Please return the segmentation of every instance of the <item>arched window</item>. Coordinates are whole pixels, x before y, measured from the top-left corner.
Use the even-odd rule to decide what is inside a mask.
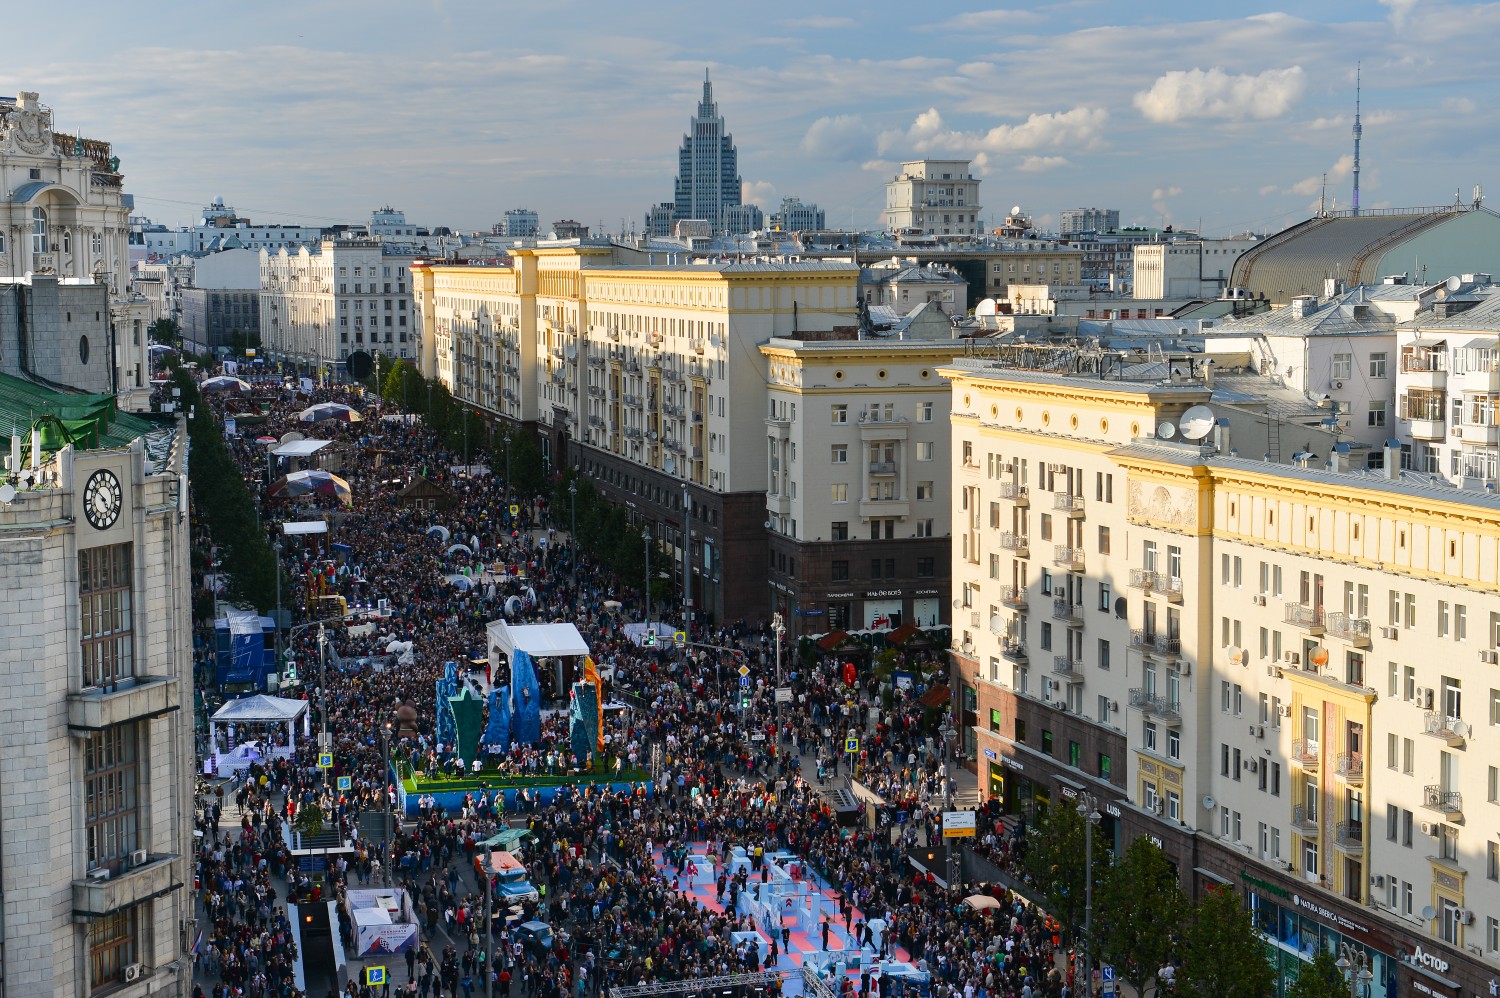
[[[32,220],[31,241],[33,253],[47,253],[47,215],[44,209],[37,207],[32,210]]]

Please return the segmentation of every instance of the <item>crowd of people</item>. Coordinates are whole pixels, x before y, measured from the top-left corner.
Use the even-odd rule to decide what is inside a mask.
[[[1061,931],[1025,901],[997,888],[1001,907],[980,911],[905,863],[905,849],[935,839],[951,764],[931,713],[909,691],[878,682],[866,669],[850,687],[836,663],[813,658],[792,672],[792,702],[776,705],[769,682],[773,635],[764,622],[695,622],[693,640],[718,651],[639,648],[624,632],[641,600],[551,524],[544,497],[513,495],[500,477],[470,469],[417,419],[380,420],[374,398],[351,387],[318,387],[309,395],[274,381],[257,390],[263,418],[231,443],[270,531],[283,520],[329,518],[327,542],[287,542],[280,552],[291,584],[284,600],[313,620],[320,596],[338,594],[352,606],[390,602],[372,628],[308,627],[290,639],[318,725],[330,731],[337,768],[321,771],[311,742],[252,767],[241,782],[203,788],[200,803],[198,989],[203,995],[260,998],[298,994],[291,971],[297,956],[282,901],[342,899],[350,888],[392,880],[409,890],[424,942],[394,977],[401,992],[440,998],[484,992],[487,975],[497,995],[591,998],[612,987],[789,967],[787,937],[767,932],[768,953],[733,941],[754,927],[732,902],[748,884],[725,877],[719,908],[690,898],[671,862],[691,849],[728,856],[732,845],[789,850],[802,858],[836,896],[846,940],[871,938],[874,949],[909,959],[941,998],[1036,998],[1069,994],[1072,982]],[[485,655],[485,628],[519,594],[512,621],[572,621],[613,676],[613,696],[630,708],[605,713],[606,755],[649,768],[650,788],[577,787],[544,807],[532,796],[510,802],[477,792],[450,810],[424,799],[416,819],[395,822],[390,840],[371,836],[361,814],[389,812],[394,800],[381,733],[403,707],[411,723],[393,731],[392,756],[424,771],[441,771],[452,749],[437,742],[434,685],[446,661],[467,665]],[[347,506],[336,497],[272,498],[266,488],[266,443],[294,429],[333,440],[354,501]],[[531,834],[520,850],[538,895],[485,933],[486,879],[473,862],[482,842],[516,824]],[[284,843],[279,824],[311,809],[354,847],[317,872],[301,870]],[[565,713],[543,724],[543,741],[492,760],[512,773],[552,772],[568,764]],[[857,767],[860,781],[883,800],[875,828],[843,826],[822,791]],[[1012,870],[1025,840],[987,811],[980,845]],[[440,514],[403,505],[397,493],[417,474],[442,487],[455,504]],[[295,414],[313,401],[342,401],[366,413],[364,422],[301,424]],[[842,993],[885,994],[895,986],[867,968],[833,983]],[[557,929],[550,946],[539,946],[514,926],[539,917]],[[736,668],[743,661],[755,676],[749,710],[742,710]],[[392,640],[412,641],[412,655],[375,666]],[[221,410],[243,410],[247,400],[218,395],[208,402]],[[864,740],[857,757],[842,751],[851,728]],[[877,946],[867,928],[875,918],[884,928]],[[361,996],[368,989],[351,979],[343,993]],[[452,541],[428,533],[434,523],[447,527]],[[221,822],[231,803],[237,822]]]

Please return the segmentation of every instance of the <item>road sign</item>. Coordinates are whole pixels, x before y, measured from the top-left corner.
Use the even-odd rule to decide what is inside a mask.
[[[750,685],[750,680],[748,676],[740,676],[739,683],[740,687],[744,688],[748,688]]]
[[[976,835],[976,817],[974,811],[949,811],[943,813],[942,829],[944,838],[961,837],[972,837]]]
[[[520,508],[518,504],[512,504],[509,509],[510,516],[514,517],[518,516],[520,512]]]
[[[1100,969],[1102,988],[1103,995],[1111,995],[1115,993],[1115,968],[1111,965],[1103,965]]]
[[[352,777],[348,776],[341,776],[337,778],[337,788],[340,792],[349,791],[352,787]]]
[[[333,754],[330,752],[320,752],[318,756],[317,767],[321,769],[330,769],[334,767]]]
[[[681,647],[685,645],[687,641],[687,634],[683,631],[676,631],[673,636],[673,640],[677,646]]]
[[[738,670],[738,674],[742,677],[746,677],[750,674],[750,670],[747,666],[742,664]]]
[[[850,737],[845,740],[845,752],[848,754],[857,754],[860,750],[860,740],[856,737]]]
[[[387,969],[385,966],[365,967],[365,986],[384,986],[387,982]]]
[[[793,699],[791,687],[780,687],[775,690],[775,701],[779,703],[790,703]]]

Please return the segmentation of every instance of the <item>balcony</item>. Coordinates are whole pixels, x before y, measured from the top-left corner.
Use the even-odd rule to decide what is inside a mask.
[[[1029,660],[1024,644],[1008,641],[1001,644],[1001,656],[1014,663],[1025,665]]]
[[[1316,739],[1304,739],[1293,740],[1292,755],[1293,760],[1305,768],[1315,768],[1319,765],[1320,753],[1320,742]]]
[[[1324,612],[1322,607],[1299,603],[1287,603],[1284,607],[1284,622],[1304,629],[1314,635],[1321,635],[1324,631]]]
[[[999,494],[1001,498],[1012,500],[1019,506],[1024,507],[1029,506],[1029,490],[1027,486],[1013,482],[1002,482],[999,486]]]
[[[157,717],[177,709],[178,680],[174,678],[141,676],[108,690],[96,686],[68,696],[68,727],[78,733],[108,729],[132,721]]]
[[[101,879],[88,878],[72,881],[73,915],[95,917],[106,916],[182,888],[182,884],[173,882],[175,855],[149,856],[146,862]]]
[[[1183,595],[1183,586],[1181,578],[1145,569],[1131,569],[1129,583],[1132,588],[1140,589],[1148,593],[1165,596],[1170,602],[1181,602]]]
[[[1400,365],[1402,380],[1407,388],[1422,391],[1444,391],[1446,387],[1447,371],[1440,367],[1440,354],[1422,352],[1402,354]]]
[[[1345,753],[1338,756],[1336,762],[1336,773],[1339,778],[1350,783],[1359,783],[1363,781],[1364,775],[1364,761],[1362,753]]]
[[[1053,676],[1061,679],[1069,683],[1080,683],[1084,681],[1082,663],[1066,655],[1058,655],[1054,657],[1052,672]]]
[[[1461,426],[1454,426],[1454,436],[1460,438],[1467,444],[1478,446],[1493,446],[1500,442],[1500,425],[1473,423],[1465,421]]]
[[[1469,727],[1460,718],[1448,716],[1441,712],[1426,712],[1423,733],[1445,741],[1449,747],[1462,747]]]
[[[1084,497],[1080,495],[1072,495],[1058,492],[1054,497],[1054,509],[1066,512],[1070,517],[1079,518],[1084,515]]]
[[[1452,822],[1462,822],[1462,794],[1457,791],[1446,790],[1440,785],[1429,785],[1424,788],[1422,806],[1426,809],[1439,813]]]
[[[1164,719],[1171,725],[1180,722],[1180,703],[1143,688],[1132,688],[1129,692],[1130,705],[1135,708]]]
[[[1353,855],[1363,854],[1364,846],[1364,827],[1362,821],[1345,821],[1337,823],[1335,830],[1334,843],[1341,851]]]
[[[1325,631],[1327,635],[1351,642],[1358,647],[1369,647],[1371,630],[1369,618],[1355,617],[1343,612],[1325,614]]]
[[[1029,609],[1027,587],[1006,586],[1001,589],[1001,603],[1010,608],[1024,612]]]
[[[891,498],[889,499],[861,499],[859,506],[859,515],[863,518],[898,518],[910,516],[910,501],[903,499]]]
[[[784,517],[790,516],[792,511],[792,501],[788,495],[768,492],[766,498],[766,509],[774,515]]]
[[[1294,806],[1291,825],[1305,836],[1316,836],[1318,832],[1318,815],[1317,808],[1303,804]]]
[[[1500,365],[1479,364],[1476,369],[1472,369],[1459,376],[1462,380],[1462,390],[1466,392],[1500,392]]]
[[[1052,614],[1054,619],[1068,622],[1070,624],[1082,625],[1083,621],[1083,607],[1066,597],[1054,599]]]
[[[869,463],[869,473],[871,477],[894,477],[897,473],[897,466],[895,462],[878,461]]]
[[[766,425],[776,439],[788,439],[791,426],[790,419],[783,417],[768,417],[765,421]],[[670,404],[663,407],[663,411],[670,416],[676,416],[675,406]]]
[[[1011,551],[1019,557],[1029,557],[1029,535],[1007,532],[1001,535],[999,544],[1002,549]]]
[[[1054,564],[1072,571],[1083,571],[1085,550],[1081,548],[1075,548],[1063,545],[1056,545],[1054,555]]]
[[[1432,441],[1440,441],[1446,438],[1446,422],[1442,419],[1424,419],[1412,417],[1409,421],[1411,436],[1416,439]]]
[[[1145,655],[1165,660],[1177,658],[1180,653],[1180,638],[1136,628],[1131,630],[1130,645]]]

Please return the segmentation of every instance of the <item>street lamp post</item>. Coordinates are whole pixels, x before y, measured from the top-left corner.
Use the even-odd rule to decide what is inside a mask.
[[[682,498],[684,525],[683,570],[685,632],[691,637],[694,601],[693,597],[691,568],[692,556],[692,539],[691,528],[692,502],[687,483],[684,481]]]
[[[486,851],[481,860],[481,869],[484,875],[486,940],[484,973],[485,977],[485,998],[493,998],[493,922],[492,913],[493,877],[495,872],[490,861],[491,854],[486,846]]]
[[[281,557],[283,550],[283,546],[279,538],[272,546],[275,557],[276,583],[275,589],[276,595],[275,624],[275,655],[277,671],[279,675],[284,669],[282,642],[282,631],[283,627],[281,597],[281,580],[282,566]],[[257,516],[259,513],[259,504],[257,504]]]
[[[1369,957],[1366,951],[1342,940],[1339,944],[1340,958],[1334,963],[1342,974],[1347,974],[1349,982],[1351,998],[1364,998],[1369,994],[1370,986],[1373,976],[1369,968]]]
[[[572,582],[576,600],[577,578],[578,544],[576,532],[576,506],[577,484],[576,479],[569,483],[568,489],[570,501],[570,532],[569,536]],[[507,475],[509,474],[508,461],[509,450],[507,436]]]
[[[387,885],[394,884],[394,877],[391,868],[391,840],[392,836],[391,819],[392,803],[390,799],[391,763],[390,749],[391,723],[387,721],[381,729],[383,772],[382,776],[381,799],[383,811],[383,833],[382,862],[384,867]]]
[[[511,479],[511,432],[508,427],[505,432],[504,438],[506,469],[505,493],[508,498],[512,491]]]
[[[782,614],[778,611],[773,614],[772,627],[775,638],[775,673],[776,685],[773,691],[773,711],[779,725],[781,711],[777,694],[782,684],[782,669],[781,665],[782,645],[785,628]]]
[[[1097,807],[1097,798],[1089,793],[1079,793],[1076,811],[1084,821],[1085,851],[1085,921],[1083,941],[1084,953],[1084,994],[1092,997],[1092,945],[1091,924],[1093,887],[1092,882],[1092,841],[1095,827],[1103,818]]]
[[[651,631],[651,595],[650,588],[651,582],[650,555],[651,543],[653,539],[648,527],[643,534],[645,549],[645,564],[646,568],[645,579],[645,616],[649,634]]]

